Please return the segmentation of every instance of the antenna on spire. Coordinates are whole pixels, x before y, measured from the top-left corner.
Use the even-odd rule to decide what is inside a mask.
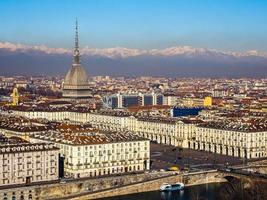
[[[75,46],[73,58],[74,64],[80,64],[80,58],[79,45],[78,30],[78,21],[76,17],[75,36]]]
[[[79,49],[79,44],[78,31],[78,22],[76,17],[76,21],[75,34],[75,49]]]

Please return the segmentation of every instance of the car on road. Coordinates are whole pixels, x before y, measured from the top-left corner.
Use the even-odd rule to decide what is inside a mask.
[[[171,171],[180,171],[179,167],[175,166],[171,166],[173,167],[170,167],[166,170]]]

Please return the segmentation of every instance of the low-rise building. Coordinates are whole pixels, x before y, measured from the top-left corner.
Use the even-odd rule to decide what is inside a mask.
[[[172,145],[181,147],[208,151],[216,153],[220,153],[231,156],[253,158],[267,157],[265,145],[267,134],[265,129],[259,127],[266,127],[266,113],[251,112],[242,110],[232,110],[224,109],[220,111],[216,110],[211,109],[201,111],[201,114],[196,119],[184,118],[185,117],[174,119],[175,118],[148,116],[134,116],[130,113],[122,111],[109,110],[85,112],[66,111],[64,117],[72,121],[85,123],[89,123],[94,127],[101,130],[118,131],[130,131],[140,136],[159,143]],[[61,111],[51,111],[47,112],[41,111],[19,111],[21,115],[36,119],[42,112],[42,118],[47,118],[48,120],[51,112],[54,117],[53,120],[62,120]],[[250,148],[248,144],[245,148],[242,144],[244,134],[246,138],[254,138],[257,134],[257,139],[252,140],[254,146]],[[213,130],[211,127],[197,126],[204,123],[209,124],[214,123]],[[239,130],[230,128],[225,123],[226,121],[234,127],[241,127]],[[236,142],[233,143],[226,140],[230,139]],[[265,120],[265,122],[261,122],[256,120]],[[244,122],[239,122],[241,118]],[[251,120],[251,122],[245,120],[247,119]],[[217,136],[212,136],[213,133]],[[245,127],[250,127],[246,129]]]

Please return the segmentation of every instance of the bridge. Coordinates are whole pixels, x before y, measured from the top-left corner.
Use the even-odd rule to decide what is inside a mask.
[[[238,167],[234,169],[218,169],[218,176],[223,178],[227,180],[227,184],[223,190],[224,198],[227,199],[232,199],[231,197],[235,196],[234,200],[235,199],[256,199],[254,200],[263,199],[267,199],[267,174],[263,174],[256,171],[247,171],[247,169],[258,169],[264,167],[262,166],[254,166],[254,168],[251,168],[251,166],[245,166],[241,167]]]
[[[267,182],[267,174],[263,174],[255,172],[249,171],[245,171],[241,169],[231,169],[227,168],[225,169],[218,169],[218,171],[221,177],[224,178],[229,181],[229,177],[234,177],[238,179],[249,179],[254,181],[257,180],[266,180]]]

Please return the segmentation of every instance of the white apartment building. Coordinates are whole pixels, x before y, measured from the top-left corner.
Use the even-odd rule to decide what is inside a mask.
[[[0,144],[0,186],[10,185],[15,184],[28,184],[33,182],[50,181],[58,179],[58,161],[59,149],[52,144],[46,143],[40,143],[34,144],[28,143],[18,144]]]
[[[157,143],[183,147],[183,148],[187,148],[189,143],[188,144],[189,139],[194,134],[194,130],[195,124],[193,120],[184,120],[172,118],[154,117],[139,117],[137,118],[133,117],[128,119],[127,123],[128,125],[128,129],[136,133],[141,136],[149,139],[152,141],[156,141]]]
[[[203,150],[238,157],[256,158],[267,157],[266,153],[266,139],[267,135],[266,131],[267,122],[252,122],[250,126],[245,122],[240,124],[239,122],[229,122],[233,127],[237,126],[237,127],[241,126],[239,129],[229,127],[224,123],[227,118],[215,117],[210,113],[202,111],[201,115],[205,116],[207,118],[206,123],[211,124],[218,120],[219,122],[211,128],[206,128],[197,125],[204,122],[199,120],[178,119],[172,118],[138,117],[132,116],[124,112],[104,111],[98,112],[76,113],[70,112],[64,116],[71,121],[84,122],[90,123],[95,127],[102,130],[110,130],[115,131],[128,130],[158,143],[166,144],[199,150]],[[28,114],[32,112],[22,112],[21,115],[26,116],[28,115],[32,118],[36,118],[37,115]],[[55,112],[54,116],[56,116],[54,120],[61,120],[62,118],[59,112]],[[251,138],[250,143],[247,143],[248,139],[243,140],[244,136],[246,138]],[[242,126],[248,126],[250,128],[244,129]],[[46,116],[45,111],[41,116]],[[207,113],[211,116],[206,116]]]
[[[89,123],[94,127],[101,130],[118,131],[123,131],[128,130],[133,132],[141,136],[157,142],[159,143],[172,145],[176,146],[180,146],[186,148],[188,147],[188,138],[194,133],[194,129],[195,123],[192,121],[175,119],[173,118],[161,118],[157,117],[137,118],[125,112],[111,111],[104,111],[94,112],[80,113],[68,111],[58,111],[54,112],[40,111],[13,111],[18,115],[27,117],[32,119],[43,118],[50,120],[54,120],[61,121],[65,119],[78,122]]]
[[[150,159],[150,144],[149,140],[138,137],[131,133],[127,132],[117,133],[119,132],[87,132],[76,134],[78,133],[62,133],[50,131],[43,134],[36,134],[30,138],[32,142],[52,142],[60,149],[60,153],[64,158],[64,164],[65,176],[77,178],[80,177],[89,177],[119,173],[149,170]]]
[[[87,115],[86,118],[86,122],[88,122],[93,126],[99,129],[103,130],[118,131],[129,130],[128,127],[128,119],[131,115],[128,113],[122,112],[102,111],[100,112],[93,112]]]
[[[177,96],[171,95],[164,95],[163,100],[163,105],[173,106],[177,105]]]
[[[260,127],[244,124],[245,125],[240,125],[236,123],[226,122],[222,122],[219,124],[215,122],[211,122],[207,124],[196,127],[195,140],[191,140],[189,148],[207,151],[215,153],[220,154],[237,157],[247,158],[249,159],[254,158],[258,158],[267,157],[267,133],[266,120],[264,124]]]

